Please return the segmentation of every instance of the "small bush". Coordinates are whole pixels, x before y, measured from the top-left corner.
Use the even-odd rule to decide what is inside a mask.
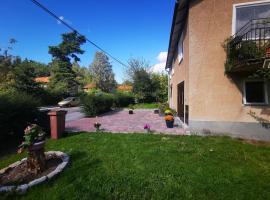
[[[9,137],[15,136],[16,138],[21,137],[22,137],[24,128],[26,127],[27,123],[29,123],[34,122],[35,118],[36,117],[38,112],[37,108],[40,104],[38,100],[37,100],[31,96],[21,92],[13,91],[7,91],[3,92],[4,91],[0,92],[0,128],[1,132],[0,133],[0,137],[1,141]]]
[[[95,93],[85,94],[81,96],[81,104],[83,108],[84,113],[88,116],[91,117],[110,111],[114,103],[114,98],[112,94],[110,94],[102,92],[97,92]]]
[[[118,92],[114,95],[115,105],[117,107],[126,107],[131,104],[134,104],[135,101],[134,96],[132,93],[128,92]]]

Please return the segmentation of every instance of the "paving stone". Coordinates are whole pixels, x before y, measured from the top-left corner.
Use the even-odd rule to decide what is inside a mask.
[[[75,132],[82,131],[95,132],[94,124],[97,120],[101,124],[101,128],[107,132],[118,133],[116,132],[127,133],[144,133],[144,128],[143,128],[146,123],[150,125],[150,129],[155,133],[160,133],[176,135],[184,135],[185,133],[184,129],[180,126],[170,129],[166,127],[166,124],[163,116],[159,116],[158,114],[154,114],[154,110],[147,110],[134,110],[134,114],[130,115],[127,110],[114,111],[104,114],[100,116],[96,119],[95,117],[91,118],[84,118],[70,121],[66,122],[66,130],[69,131],[77,131]]]

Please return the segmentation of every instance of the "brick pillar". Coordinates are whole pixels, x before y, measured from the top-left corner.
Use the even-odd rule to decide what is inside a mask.
[[[68,111],[60,110],[55,110],[57,111],[52,111],[47,114],[50,116],[50,120],[51,136],[52,139],[57,139],[61,138],[65,130],[65,116],[67,112]]]

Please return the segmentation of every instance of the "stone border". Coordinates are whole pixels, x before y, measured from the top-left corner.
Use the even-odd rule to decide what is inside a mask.
[[[58,174],[63,171],[63,170],[69,162],[69,156],[65,153],[58,151],[49,151],[44,153],[46,154],[44,155],[49,155],[53,154],[62,159],[62,163],[61,163],[57,166],[55,170],[46,175],[34,180],[33,180],[27,184],[24,184],[16,186],[1,186],[0,184],[0,193],[5,192],[14,192],[22,194],[24,193],[30,188],[34,186],[44,182],[48,180],[50,180]],[[23,162],[26,161],[26,158],[23,158],[23,159],[12,164],[5,168],[0,170],[0,175],[5,173],[8,169],[13,168],[19,165]]]

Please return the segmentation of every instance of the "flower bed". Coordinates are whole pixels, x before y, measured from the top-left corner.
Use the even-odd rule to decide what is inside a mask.
[[[41,173],[36,175],[31,172],[27,170],[27,158],[23,158],[22,160],[16,162],[1,170],[0,171],[0,192],[12,192],[25,193],[29,188],[33,186],[49,180],[51,179],[61,172],[65,168],[69,161],[69,156],[63,152],[55,151],[50,151],[45,153],[47,167],[46,170]]]

